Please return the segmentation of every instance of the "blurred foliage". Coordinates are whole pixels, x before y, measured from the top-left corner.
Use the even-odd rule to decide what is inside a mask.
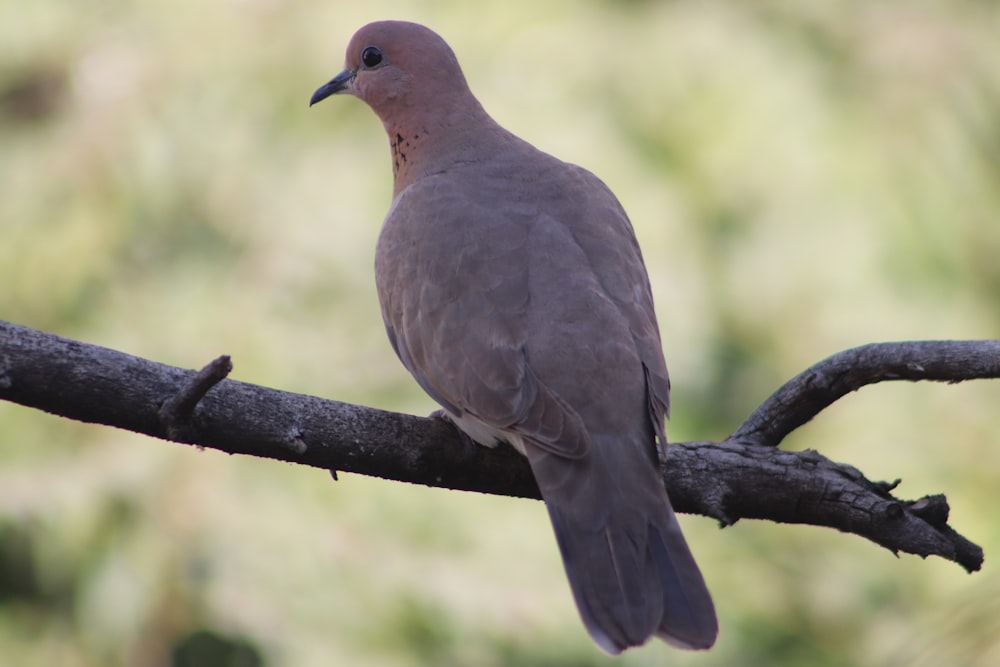
[[[434,408],[397,364],[384,340],[372,282],[372,250],[391,187],[387,143],[375,118],[356,100],[334,98],[309,111],[310,92],[341,68],[343,49],[354,28],[388,16],[424,21],[449,38],[485,106],[506,126],[554,154],[589,167],[609,183],[631,214],[650,269],[674,385],[673,438],[721,438],[782,381],[823,356],[856,344],[890,339],[993,338],[1000,334],[1000,11],[996,2],[919,0],[471,3],[437,0],[357,3],[221,1],[0,2],[0,317],[189,368],[229,352],[241,380],[421,414]],[[0,656],[16,666],[177,665],[611,665],[589,642],[573,607],[541,504],[403,486],[224,456],[62,420],[0,404]],[[814,528],[747,523],[719,532],[706,519],[685,517],[685,528],[717,599],[723,632],[713,652],[689,655],[655,643],[613,662],[622,665],[994,665],[1000,661],[999,578],[988,557],[1000,546],[996,519],[1000,388],[984,382],[958,386],[879,386],[840,402],[788,442],[855,464],[873,478],[903,477],[902,495],[947,492],[955,527],[986,546],[987,569],[971,577],[952,564],[891,555],[856,538]]]

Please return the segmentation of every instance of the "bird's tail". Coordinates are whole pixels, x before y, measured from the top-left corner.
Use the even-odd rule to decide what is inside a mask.
[[[596,643],[608,653],[617,654],[629,647],[641,645],[654,635],[679,648],[706,649],[714,644],[718,630],[713,601],[688,546],[653,465],[627,471],[633,474],[608,476],[608,470],[582,475],[557,475],[561,482],[554,485],[552,476],[544,474],[545,463],[554,463],[549,456],[529,456],[547,505],[572,591],[585,626]],[[573,492],[574,480],[590,478],[583,495]],[[560,467],[572,463],[563,460]]]

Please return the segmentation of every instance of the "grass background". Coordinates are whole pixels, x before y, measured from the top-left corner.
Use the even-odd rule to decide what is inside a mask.
[[[633,219],[651,276],[674,387],[670,436],[678,440],[723,437],[774,388],[810,363],[848,346],[885,339],[1000,338],[1000,8],[990,1],[521,2],[478,4],[441,0],[354,3],[260,0],[219,2],[0,0],[0,318],[173,364],[196,368],[221,352],[233,355],[236,379],[421,415],[435,408],[399,366],[384,338],[373,287],[372,248],[392,190],[387,142],[376,119],[358,100],[336,98],[308,110],[310,92],[342,68],[343,49],[356,27],[378,18],[408,18],[432,26],[453,45],[479,98],[500,122],[543,149],[593,170],[615,190]],[[681,517],[716,598],[723,631],[714,651],[689,655],[655,643],[612,661],[592,647],[574,610],[541,504],[380,482],[204,452],[0,404],[0,656],[10,665],[527,665],[994,665],[1000,658],[1000,580],[990,558],[999,546],[1000,385],[983,382],[955,386],[884,385],[845,398],[787,441],[857,466],[873,479],[903,477],[901,496],[948,493],[954,527],[987,548],[985,571],[970,577],[950,562],[901,557],[832,530],[744,522],[722,532],[707,518]]]

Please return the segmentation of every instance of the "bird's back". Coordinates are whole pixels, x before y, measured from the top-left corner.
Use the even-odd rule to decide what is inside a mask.
[[[677,644],[694,647],[711,646],[717,630],[711,599],[677,524],[658,473],[669,387],[648,279],[632,228],[620,204],[602,182],[587,171],[559,161],[519,141],[477,163],[458,161],[450,168],[417,180],[397,196],[380,236],[376,270],[387,329],[399,356],[425,390],[481,440],[484,432],[519,446],[527,455],[546,502],[575,597],[589,631],[611,653],[642,643],[654,632]]]

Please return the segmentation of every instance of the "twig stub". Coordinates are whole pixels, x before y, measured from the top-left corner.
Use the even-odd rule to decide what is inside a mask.
[[[159,416],[169,439],[180,441],[190,441],[195,408],[211,388],[226,378],[233,368],[230,356],[224,354],[210,362],[188,379],[178,391],[163,402],[159,411]]]

